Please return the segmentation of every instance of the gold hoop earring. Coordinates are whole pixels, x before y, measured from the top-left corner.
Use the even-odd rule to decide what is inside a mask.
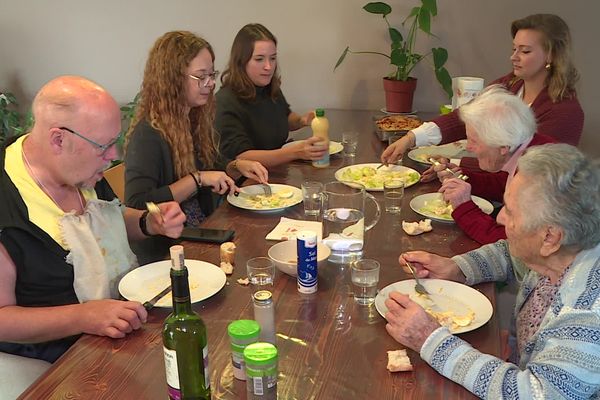
[[[552,66],[551,63],[546,63],[545,68],[546,70],[550,70]]]

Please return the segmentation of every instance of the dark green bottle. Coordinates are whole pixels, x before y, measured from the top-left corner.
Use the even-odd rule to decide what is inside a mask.
[[[163,333],[163,341],[166,373],[169,398],[173,400],[205,400],[210,399],[210,377],[208,369],[208,353],[206,327],[201,318],[192,310],[188,279],[188,271],[184,264],[184,257],[183,246],[177,245],[170,248],[172,265],[170,273],[172,287],[173,311],[164,322]]]

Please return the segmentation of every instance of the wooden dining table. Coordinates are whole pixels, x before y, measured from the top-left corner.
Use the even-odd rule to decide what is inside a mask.
[[[468,399],[476,397],[465,389],[440,375],[411,350],[407,352],[415,370],[409,372],[387,372],[387,351],[404,348],[385,331],[386,322],[373,306],[360,306],[354,301],[348,265],[326,262],[318,271],[318,292],[304,296],[297,291],[296,278],[277,271],[273,287],[276,321],[278,360],[278,399]],[[119,340],[85,334],[45,373],[21,395],[20,399],[166,399],[167,392],[161,336],[162,324],[171,309],[153,308],[144,327]],[[299,204],[279,212],[263,213],[240,209],[225,202],[204,222],[204,227],[235,230],[235,270],[223,288],[210,298],[194,304],[193,308],[206,322],[208,333],[210,382],[213,399],[246,399],[246,383],[233,377],[227,325],[233,320],[254,318],[250,287],[238,284],[236,279],[246,277],[246,260],[256,256],[266,256],[268,250],[275,242],[266,240],[265,236],[277,225],[281,217],[304,219],[303,205]],[[401,215],[382,212],[379,222],[365,234],[364,257],[378,260],[381,264],[379,288],[410,278],[398,265],[398,256],[405,251],[424,250],[447,256],[463,253],[479,246],[451,223],[433,222],[433,231],[419,236],[407,236],[401,228],[402,220],[415,221],[424,218],[409,208],[409,201],[416,195],[437,191],[439,183],[418,183],[406,189]],[[330,140],[340,141],[343,132],[350,130],[360,132],[357,157],[348,158],[338,154],[331,157],[331,165],[326,168],[315,168],[307,161],[295,161],[269,170],[270,182],[299,186],[306,180],[333,182],[335,171],[344,166],[358,163],[377,162],[385,146],[374,133],[372,111],[326,110],[330,123]],[[480,328],[459,336],[484,353],[499,356],[501,351],[498,316],[495,311],[490,320]],[[186,258],[202,260],[219,265],[219,244],[184,242]],[[495,288],[492,283],[474,286],[489,299],[496,310]],[[427,167],[404,157],[404,165],[423,171]],[[372,193],[383,206],[382,192]],[[299,136],[311,134],[308,129]]]

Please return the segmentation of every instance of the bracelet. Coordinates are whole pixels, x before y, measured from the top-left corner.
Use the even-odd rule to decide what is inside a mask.
[[[234,159],[231,164],[231,167],[235,170],[239,171],[238,167],[237,163],[238,165],[238,159]]]
[[[201,187],[201,179],[197,178],[194,172],[190,173],[196,185],[197,189],[197,191],[199,191]]]
[[[139,219],[139,227],[142,233],[146,236],[155,236],[151,234],[150,234],[148,230],[147,229],[147,217],[150,211],[146,210],[141,214],[141,215]]]

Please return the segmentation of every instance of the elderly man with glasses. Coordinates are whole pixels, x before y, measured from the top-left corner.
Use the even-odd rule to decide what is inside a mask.
[[[487,399],[578,399],[597,398],[600,394],[600,160],[591,160],[574,147],[566,144],[549,144],[530,148],[518,161],[519,172],[509,183],[504,196],[505,204],[497,219],[505,226],[507,238],[464,254],[448,258],[421,251],[412,251],[400,255],[401,266],[410,261],[416,268],[418,276],[452,280],[472,285],[483,281],[504,281],[522,277],[514,311],[516,330],[511,362],[477,351],[464,340],[452,334],[406,295],[395,292],[385,302],[389,311],[386,315],[388,333],[398,341],[416,352],[439,373],[462,385],[479,397]]]
[[[122,207],[103,177],[103,172],[117,157],[117,143],[120,137],[120,112],[117,103],[102,87],[81,77],[63,76],[48,82],[36,96],[33,103],[35,123],[30,133],[7,142],[1,150],[0,157],[3,166],[0,178],[0,338],[0,361],[9,358],[18,364],[20,359],[3,353],[53,362],[83,333],[119,338],[140,327],[145,322],[147,313],[139,302],[112,300],[118,297],[116,286],[120,277],[138,264],[129,247],[128,240],[142,239],[148,235],[164,235],[175,238],[180,235],[185,217],[176,202],[158,204],[160,215]]]

